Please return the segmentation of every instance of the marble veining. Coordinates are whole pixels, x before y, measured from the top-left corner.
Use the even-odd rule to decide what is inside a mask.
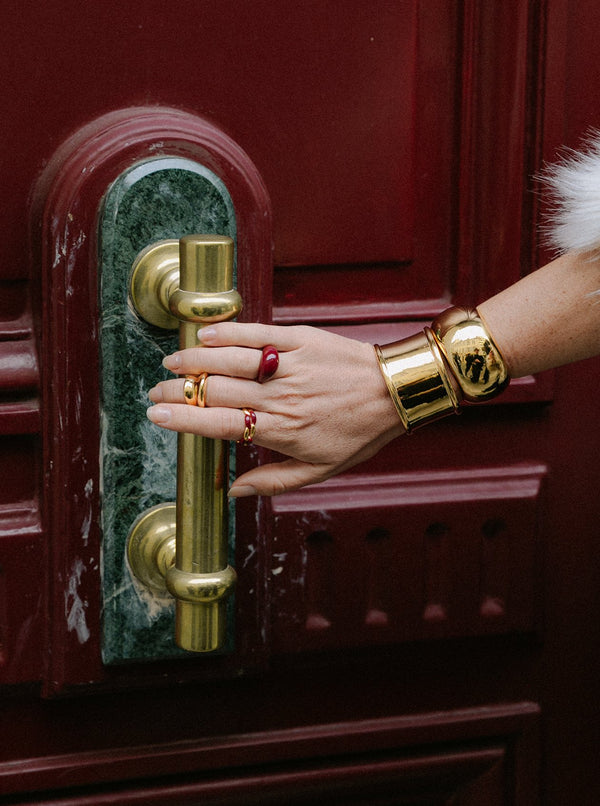
[[[119,177],[107,191],[100,213],[99,228],[101,359],[101,462],[103,551],[102,562],[103,606],[103,659],[106,664],[188,655],[174,646],[174,603],[170,596],[154,596],[133,580],[126,563],[126,538],[131,525],[142,512],[153,505],[175,500],[176,474],[176,434],[157,428],[146,419],[148,389],[170,375],[161,365],[162,357],[177,348],[177,331],[161,331],[138,318],[128,304],[128,279],[135,256],[145,247],[159,240],[195,233],[229,234],[236,242],[235,210],[226,187],[214,173],[190,160],[174,157],[152,159],[135,165]],[[235,521],[231,512],[229,529]]]

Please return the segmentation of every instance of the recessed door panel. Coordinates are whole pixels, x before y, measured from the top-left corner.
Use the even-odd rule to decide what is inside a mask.
[[[535,632],[540,626],[543,484],[548,469],[542,465],[513,466],[371,477],[357,475],[345,481],[338,478],[312,490],[282,496],[274,501],[273,601],[277,617],[272,628],[275,648],[284,653],[362,646],[366,647],[403,642]],[[278,579],[289,579],[290,583],[278,585]]]

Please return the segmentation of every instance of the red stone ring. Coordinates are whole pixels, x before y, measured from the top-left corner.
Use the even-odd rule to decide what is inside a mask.
[[[279,363],[279,355],[277,349],[271,345],[267,345],[262,350],[262,355],[259,367],[258,374],[256,379],[258,383],[263,383],[271,378],[277,370]]]

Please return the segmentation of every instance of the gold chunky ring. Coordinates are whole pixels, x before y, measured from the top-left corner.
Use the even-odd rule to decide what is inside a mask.
[[[196,376],[189,375],[185,377],[183,385],[183,394],[185,402],[190,405],[196,405],[198,392],[197,380]]]
[[[191,375],[186,375],[184,380],[183,391],[184,399],[187,404],[202,407],[206,407],[206,391],[208,372],[203,372],[199,376]]]

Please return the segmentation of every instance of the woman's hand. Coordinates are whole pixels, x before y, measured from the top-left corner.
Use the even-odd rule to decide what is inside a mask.
[[[201,328],[202,346],[177,352],[164,360],[164,366],[179,375],[209,373],[205,388],[205,407],[190,406],[184,402],[183,378],[158,383],[148,394],[154,405],[148,411],[149,419],[162,427],[218,439],[241,439],[246,419],[241,409],[250,408],[256,411],[255,443],[290,457],[285,461],[259,466],[240,476],[231,487],[230,496],[269,495],[281,493],[323,480],[369,458],[403,430],[384,381],[372,346],[318,329],[304,326],[283,327],[227,322]],[[272,378],[260,385],[256,380],[262,355],[262,347],[272,345],[279,351],[279,366]]]

